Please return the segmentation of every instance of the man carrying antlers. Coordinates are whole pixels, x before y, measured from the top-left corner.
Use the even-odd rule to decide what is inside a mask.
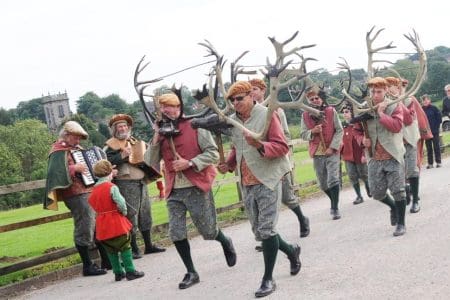
[[[282,195],[281,202],[285,205],[295,213],[299,221],[300,225],[300,237],[303,238],[308,236],[310,232],[309,219],[305,216],[303,214],[300,206],[298,197],[295,194],[293,189],[291,180],[292,176],[292,161],[291,163],[291,169],[288,173],[284,175],[281,182],[282,186]],[[248,81],[252,86],[252,90],[251,95],[254,101],[261,103],[263,102],[266,91],[267,86],[263,79],[254,79]],[[286,140],[290,140],[290,133],[287,122],[286,116],[282,108],[278,108],[277,112],[280,118],[281,123]]]
[[[255,292],[255,297],[264,297],[275,291],[276,285],[272,275],[279,249],[286,254],[290,262],[290,275],[297,275],[301,269],[300,254],[300,246],[287,244],[276,231],[276,226],[281,196],[281,178],[290,171],[290,165],[287,156],[289,149],[281,127],[279,117],[276,113],[272,114],[269,128],[264,140],[257,140],[251,136],[250,130],[257,132],[264,128],[268,109],[254,102],[251,96],[252,87],[250,83],[243,81],[238,81],[229,88],[227,97],[234,105],[236,113],[230,117],[245,126],[244,130],[233,126],[232,133],[232,150],[225,163],[218,164],[219,172],[224,173],[237,169],[243,189],[245,209],[254,234],[257,241],[262,241],[265,270],[260,288]]]
[[[227,237],[217,226],[216,213],[211,187],[217,172],[213,164],[217,163],[219,156],[217,146],[212,137],[210,132],[204,129],[192,129],[190,120],[183,118],[180,99],[173,93],[158,96],[161,113],[167,126],[162,123],[155,123],[154,128],[155,132],[149,148],[146,152],[146,162],[150,165],[155,165],[162,159],[164,163],[165,184],[166,188],[167,206],[169,213],[169,235],[187,270],[183,279],[179,284],[179,289],[186,289],[200,281],[199,276],[193,264],[187,235],[186,220],[186,213],[189,212],[193,222],[199,232],[205,240],[215,240],[221,243],[228,267],[236,265],[236,253],[231,238]]]
[[[400,236],[406,234],[405,221],[406,198],[405,191],[404,160],[405,149],[403,143],[403,136],[402,132],[403,122],[403,110],[398,103],[389,105],[385,97],[388,91],[388,83],[384,78],[378,77],[368,80],[368,87],[370,92],[372,104],[376,110],[376,115],[374,119],[367,120],[369,136],[364,138],[363,143],[366,148],[372,148],[373,157],[368,164],[369,185],[374,199],[378,200],[387,205],[391,208],[390,217],[392,226],[397,225],[393,235]],[[387,193],[388,188],[394,198],[395,203]]]
[[[326,105],[323,98],[323,93],[314,88],[306,93],[310,105],[324,112],[324,117],[320,118],[316,117],[305,111],[303,114],[301,124],[301,138],[309,142],[309,153],[313,160],[315,172],[321,188],[328,196],[331,202],[331,206],[330,213],[334,221],[341,218],[338,206],[339,201],[340,181],[339,171],[340,159],[340,148],[343,136],[343,129],[336,110],[331,106]]]

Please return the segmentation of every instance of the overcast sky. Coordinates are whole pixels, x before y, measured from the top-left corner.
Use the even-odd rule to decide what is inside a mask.
[[[432,0],[419,2],[383,0],[371,1],[275,1],[213,0],[209,1],[155,0],[132,1],[54,0],[25,1],[19,0],[1,0],[0,5],[0,80],[1,84],[0,107],[13,109],[19,102],[39,97],[43,94],[67,91],[74,111],[76,99],[90,90],[102,97],[115,93],[130,103],[137,99],[133,85],[133,75],[136,64],[144,53],[151,63],[141,79],[152,79],[207,60],[204,56],[207,52],[197,44],[207,38],[230,61],[246,50],[250,51],[241,62],[247,65],[264,64],[267,56],[272,62],[275,56],[273,48],[267,37],[274,36],[279,40],[285,40],[298,30],[300,35],[290,45],[318,44],[315,48],[304,51],[305,55],[319,60],[308,65],[308,69],[324,68],[334,71],[340,56],[345,56],[352,68],[366,68],[367,62],[365,34],[374,25],[385,30],[379,37],[378,46],[393,40],[398,48],[391,51],[410,52],[414,50],[402,34],[416,29],[426,50],[442,45],[450,48],[449,25],[450,2]],[[164,84],[182,83],[191,88],[197,88],[207,81],[208,65],[165,79]],[[390,55],[390,59],[395,60],[400,57]]]

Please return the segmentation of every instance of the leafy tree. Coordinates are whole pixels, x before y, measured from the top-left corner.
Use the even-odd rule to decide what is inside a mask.
[[[0,108],[0,125],[12,125],[14,122],[16,118],[15,109],[11,109],[7,110],[3,108]]]
[[[11,151],[17,156],[20,162],[22,174],[21,174],[25,181],[29,181],[35,179],[43,179],[41,178],[33,178],[34,175],[43,174],[38,171],[46,167],[42,162],[46,162],[49,148],[52,142],[55,138],[48,130],[45,124],[37,120],[29,119],[16,122],[13,126],[8,126],[9,128],[0,133],[0,140],[4,141],[9,146]]]
[[[23,181],[23,178],[21,170],[21,162],[19,158],[13,150],[4,143],[0,143],[0,185],[4,185],[8,184],[17,183]]]
[[[113,113],[116,114],[121,113],[125,113],[129,110],[129,106],[126,102],[125,100],[121,99],[118,95],[114,94],[113,94],[101,99],[102,105]]]
[[[36,119],[46,123],[44,108],[42,104],[42,98],[37,98],[27,101],[20,101],[16,109],[17,118],[20,120],[31,119]]]

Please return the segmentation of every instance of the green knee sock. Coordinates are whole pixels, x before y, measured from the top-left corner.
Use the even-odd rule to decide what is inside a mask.
[[[279,250],[283,252],[284,253],[289,256],[290,255],[293,253],[294,249],[292,246],[282,239],[280,235],[276,235],[278,236],[279,248]]]
[[[331,197],[332,197],[332,208],[337,209],[338,209],[339,197],[340,188],[339,184],[337,184],[329,189]]]
[[[372,196],[370,190],[369,184],[368,181],[364,181],[365,186],[367,195],[369,196],[367,197],[371,197]]]
[[[228,240],[227,238],[219,228],[219,230],[217,236],[215,239],[215,240],[220,242],[223,245],[227,246],[228,244]]]
[[[278,235],[274,235],[276,236],[271,236],[271,237],[262,241],[263,253],[264,258],[265,270],[263,278],[265,280],[271,280],[273,272],[279,247],[279,242]]]
[[[333,197],[332,193],[332,189],[330,188],[324,191],[327,195],[329,197],[331,205],[331,209],[335,209]]]
[[[379,201],[387,205],[393,210],[395,210],[395,204],[393,199],[388,195],[386,195],[386,197]]]
[[[361,194],[360,187],[359,183],[355,183],[354,185],[353,183],[353,187],[357,195],[357,197],[362,197]]]
[[[300,221],[305,218],[304,217],[304,216],[300,207],[300,205],[295,206],[297,207],[291,209],[296,215],[299,221]]]
[[[124,273],[124,271],[120,263],[119,257],[118,253],[113,253],[107,252],[108,257],[111,264],[112,268],[114,274],[120,274]]]
[[[405,214],[406,204],[406,200],[403,200],[399,201],[395,201],[395,203],[397,210],[398,224],[403,225],[405,225]]]
[[[412,177],[410,178],[409,179],[410,187],[413,200],[413,202],[417,203],[419,200],[419,195],[418,197],[419,189],[419,177]]]
[[[130,249],[128,249],[121,252],[122,263],[123,261],[124,267],[126,272],[134,272],[135,270],[135,268],[133,263],[132,250]]]
[[[187,270],[187,272],[196,273],[196,271],[194,267],[190,251],[190,247],[189,243],[187,239],[182,240],[174,242],[176,248],[178,253],[180,256]]]

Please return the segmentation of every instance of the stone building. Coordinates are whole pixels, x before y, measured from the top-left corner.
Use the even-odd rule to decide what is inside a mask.
[[[42,103],[44,108],[46,121],[48,127],[51,131],[56,132],[59,126],[65,118],[70,117],[71,113],[69,105],[69,99],[66,92],[61,93],[45,96],[42,97]]]

